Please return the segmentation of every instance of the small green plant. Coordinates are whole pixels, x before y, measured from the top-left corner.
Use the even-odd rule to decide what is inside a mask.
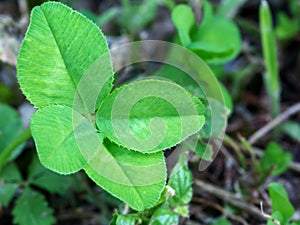
[[[200,25],[196,23],[195,15],[190,6],[183,4],[172,7],[172,20],[178,32],[178,36],[177,41],[184,47],[192,51],[207,63],[212,66],[222,66],[236,57],[240,51],[241,47],[241,40],[239,30],[234,22],[220,14],[214,13],[211,4],[207,1],[202,1],[202,9],[203,15]],[[171,80],[182,86],[199,98],[206,105],[206,123],[199,133],[198,142],[195,151],[201,158],[210,161],[215,157],[211,145],[207,143],[207,140],[213,136],[217,138],[218,134],[217,129],[211,132],[212,120],[214,120],[215,126],[221,128],[218,130],[222,130],[222,122],[224,118],[226,119],[233,111],[233,102],[228,90],[224,87],[222,83],[217,81],[220,90],[222,94],[223,101],[226,108],[226,113],[217,117],[212,118],[210,110],[210,106],[207,101],[205,94],[196,82],[185,72],[169,65],[165,65],[154,75]],[[218,104],[214,106],[221,109],[223,104]]]
[[[287,170],[289,165],[292,160],[292,155],[288,152],[284,151],[280,145],[274,142],[270,142],[267,146],[261,159],[260,163],[261,167],[261,171],[265,174],[269,174],[270,175],[275,176],[279,175],[283,173]]]
[[[6,207],[11,207],[13,201],[15,196],[18,196],[14,204],[12,212],[14,224],[25,225],[31,225],[35,224],[46,225],[50,225],[55,223],[55,219],[53,215],[53,210],[49,206],[43,194],[46,191],[64,196],[71,184],[71,177],[64,177],[48,170],[41,165],[36,157],[34,157],[28,168],[26,180],[23,178],[16,164],[14,163],[8,163],[3,169],[0,174],[0,205]],[[43,190],[44,192],[37,191],[36,187]],[[20,194],[15,194],[20,192]]]
[[[126,29],[127,33],[133,35],[142,29],[152,21],[156,15],[156,14],[158,7],[158,1],[156,0],[144,0],[140,3],[133,3],[128,0],[121,0],[122,6],[122,10],[119,15],[118,20],[119,24]]]
[[[196,24],[194,14],[191,8],[187,5],[179,5],[174,8],[172,12],[172,19],[178,31],[180,41],[183,46],[191,50],[198,55],[209,64],[219,65],[228,62],[236,57],[240,51],[241,47],[241,39],[238,27],[229,19],[221,15],[214,14],[211,4],[207,1],[203,1],[203,17],[200,25]]]
[[[52,209],[48,205],[43,194],[35,190],[35,186],[49,192],[64,195],[71,182],[71,177],[64,177],[44,168],[38,161],[37,157],[34,157],[28,168],[26,180],[23,178],[19,169],[16,164],[12,161],[18,157],[24,148],[24,141],[30,138],[31,134],[29,130],[24,130],[20,119],[16,111],[7,105],[0,103],[0,116],[1,114],[0,125],[1,129],[0,136],[0,207],[9,207],[13,201],[15,196],[18,196],[12,212],[14,224],[27,225],[37,224],[48,225],[53,224],[55,220]],[[22,191],[20,195],[18,194],[20,189]]]
[[[22,191],[15,202],[14,207],[12,212],[14,224],[24,225],[33,224],[49,225],[55,223],[55,219],[53,215],[53,210],[49,206],[42,192],[36,190],[36,187],[45,191],[46,191],[64,196],[70,185],[71,177],[63,177],[46,169],[41,165],[35,156],[30,165],[27,175],[27,179],[23,179],[19,170],[15,163],[8,163],[0,174],[0,186],[1,190],[0,195],[0,203],[7,207],[10,205],[18,190]]]
[[[200,100],[175,83],[169,81],[152,79],[138,81],[121,87],[111,92],[113,79],[113,69],[107,44],[105,39],[98,27],[86,18],[63,4],[54,2],[48,2],[33,9],[29,27],[19,53],[17,69],[17,77],[23,92],[29,101],[38,109],[31,119],[31,129],[41,163],[46,167],[60,174],[70,174],[83,169],[92,180],[111,194],[127,203],[131,208],[140,211],[153,207],[158,201],[166,185],[166,166],[162,151],[179,143],[200,130],[205,120],[204,114],[206,110]],[[184,214],[184,206],[179,205],[176,209],[180,214]],[[181,203],[186,205],[186,200]]]
[[[90,18],[100,27],[104,26],[107,22],[113,21],[117,23],[123,31],[123,29],[130,37],[134,38],[137,33],[143,29],[152,22],[157,13],[158,5],[158,0],[145,0],[137,2],[134,2],[126,0],[120,0],[121,6],[119,7],[113,7],[104,12],[98,16],[88,11],[81,12]]]
[[[296,0],[292,0],[288,2],[289,13],[290,11],[291,16],[287,15],[287,13],[282,11],[279,11],[276,15],[278,22],[275,28],[276,37],[280,40],[284,40],[285,41],[290,39],[296,36],[300,29],[300,19],[298,15],[299,15],[300,11],[300,5],[298,1]]]
[[[223,68],[221,66],[237,57],[241,49],[241,39],[239,30],[235,23],[221,14],[214,13],[211,4],[207,1],[202,1],[203,16],[200,25],[197,24],[195,20],[195,16],[191,8],[187,5],[182,4],[175,7],[172,12],[172,21],[177,29],[179,38],[181,45],[191,50],[214,68],[217,69]],[[233,111],[233,101],[227,89],[219,81],[219,83],[229,114]],[[177,72],[178,77],[183,77],[182,73]],[[176,82],[181,85],[181,82]]]
[[[269,192],[271,200],[272,212],[272,218],[273,218],[280,222],[281,225],[298,225],[300,224],[300,220],[294,221],[291,220],[293,215],[294,215],[295,210],[292,204],[290,203],[287,192],[283,185],[279,183],[270,183],[268,187]],[[277,225],[269,219],[267,225]]]

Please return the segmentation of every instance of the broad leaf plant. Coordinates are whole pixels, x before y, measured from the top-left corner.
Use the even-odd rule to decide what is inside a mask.
[[[193,96],[182,87],[172,82],[159,79],[140,80],[113,90],[113,82],[114,74],[108,46],[105,38],[100,29],[92,22],[81,14],[58,2],[47,2],[33,9],[30,18],[30,24],[19,53],[17,65],[17,76],[21,89],[27,98],[37,110],[31,119],[31,129],[40,161],[47,168],[60,174],[70,174],[82,170],[98,185],[114,196],[122,200],[135,210],[141,211],[154,206],[159,199],[166,185],[166,166],[163,151],[176,145],[200,130],[204,123],[205,108],[199,99]],[[145,96],[140,96],[141,91]]]

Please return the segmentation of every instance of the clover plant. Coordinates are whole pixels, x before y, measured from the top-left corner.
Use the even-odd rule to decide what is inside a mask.
[[[203,1],[203,17],[200,25],[196,24],[195,16],[191,8],[187,5],[177,5],[172,12],[172,20],[178,32],[180,41],[182,45],[188,48],[201,57],[202,59],[211,64],[217,65],[226,63],[235,58],[239,53],[241,49],[241,39],[239,30],[233,21],[219,14],[214,14],[211,4],[207,1]]]
[[[283,40],[285,41],[293,38],[296,37],[299,32],[300,19],[298,15],[299,15],[300,11],[300,5],[298,1],[296,0],[292,0],[288,2],[288,11],[290,15],[287,13],[283,11],[279,11],[276,15],[277,23],[275,29],[276,36],[279,40]]]
[[[27,98],[37,109],[36,113],[31,117],[31,129],[40,161],[46,168],[61,174],[71,174],[83,169],[91,179],[101,187],[114,196],[122,200],[135,210],[141,211],[152,207],[157,203],[166,184],[166,168],[163,150],[176,145],[195,133],[199,132],[205,121],[205,109],[201,101],[180,86],[170,81],[155,79],[140,80],[120,87],[112,91],[113,85],[113,68],[107,43],[104,36],[99,28],[84,16],[64,5],[56,2],[47,2],[33,9],[30,19],[30,24],[19,53],[17,67],[17,76],[21,89]],[[186,203],[185,199],[182,204]]]
[[[3,206],[7,208],[11,208],[13,203],[15,204],[11,210],[14,224],[27,225],[33,225],[37,224],[44,225],[50,225],[55,223],[55,218],[53,214],[53,210],[49,205],[44,195],[45,191],[63,196],[65,196],[73,180],[71,176],[65,177],[51,171],[42,166],[36,156],[35,156],[30,163],[25,178],[22,176],[21,172],[16,163],[11,162],[6,165],[0,173],[0,206]]]
[[[184,4],[178,5],[172,10],[172,20],[178,32],[179,40],[181,45],[189,49],[203,59],[206,63],[210,64],[212,69],[217,70],[222,70],[222,65],[229,62],[237,57],[241,49],[241,39],[239,30],[236,24],[231,20],[227,18],[221,13],[214,13],[211,4],[207,1],[202,1],[203,15],[201,23],[197,25],[194,13],[190,6]],[[233,102],[229,92],[220,81],[219,84],[229,113],[233,112]],[[179,77],[184,76],[184,74],[180,73]],[[181,82],[176,82],[181,85]],[[173,73],[177,72],[173,70]]]
[[[267,146],[261,159],[260,166],[261,166],[261,170],[264,174],[265,173],[271,172],[271,175],[275,176],[281,174],[287,170],[289,165],[292,161],[292,157],[291,153],[284,151],[282,147],[278,144],[274,142],[270,142]]]

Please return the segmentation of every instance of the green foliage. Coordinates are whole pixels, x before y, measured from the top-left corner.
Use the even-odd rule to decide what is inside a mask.
[[[199,157],[208,161],[212,161],[212,155],[213,151],[210,144],[206,143],[204,139],[208,139],[211,137],[217,137],[222,129],[224,118],[220,117],[214,117],[214,125],[218,128],[212,131],[212,123],[211,108],[206,100],[206,96],[200,86],[193,78],[183,71],[177,68],[170,65],[164,65],[161,69],[154,74],[157,77],[173,81],[183,87],[191,93],[199,98],[203,102],[206,107],[205,119],[205,123],[202,128],[198,134],[198,141],[195,147],[193,143],[192,145],[187,141],[183,142],[184,147],[189,150],[195,152]],[[233,110],[233,104],[230,95],[226,89],[221,82],[218,82],[221,91],[225,101],[224,102],[226,110],[229,115]],[[219,109],[221,112],[224,107],[223,105],[216,101],[212,102],[214,105],[215,109]]]
[[[162,193],[160,199],[158,200],[153,208],[136,213],[130,213],[125,215],[121,215],[117,213],[114,213],[113,218],[110,224],[113,225],[150,224],[155,225],[169,225],[178,224],[179,220],[179,216],[188,217],[189,211],[188,205],[191,200],[192,196],[192,174],[188,168],[187,161],[185,156],[180,156],[179,160],[175,166],[172,170],[168,184]]]
[[[13,163],[7,164],[0,173],[0,206],[10,207],[12,201],[16,194],[22,191],[22,193],[16,200],[12,213],[15,224],[24,225],[45,225],[54,224],[55,220],[53,216],[52,210],[48,205],[43,195],[32,189],[34,186],[50,192],[65,195],[72,182],[72,177],[68,176],[68,177],[59,175],[46,169],[41,165],[35,156],[29,166],[29,170],[27,174],[27,179],[23,180],[20,172],[17,166]]]
[[[72,182],[71,176],[62,176],[49,170],[42,166],[37,157],[34,157],[29,167],[28,176],[28,181],[30,184],[43,189],[46,190],[51,193],[63,195],[66,193]]]
[[[213,221],[211,224],[212,225],[231,225],[231,223],[224,217],[222,217],[218,219]]]
[[[298,220],[293,222],[292,221],[291,225],[300,225],[300,220]]]
[[[221,65],[235,58],[241,50],[241,38],[238,28],[234,22],[222,15],[214,14],[211,4],[207,1],[203,1],[203,17],[202,22],[199,26],[195,22],[194,15],[189,6],[183,5],[176,6],[173,10],[172,15],[172,19],[178,31],[179,37],[181,44],[191,50],[199,56],[205,61],[210,64]],[[200,131],[200,143],[202,138],[208,138],[211,136],[218,136],[218,132],[223,129],[214,129],[212,132],[212,120],[214,120],[214,126],[218,126],[222,127],[222,122],[225,116],[226,118],[233,110],[233,101],[227,89],[219,82],[220,89],[224,98],[226,107],[228,110],[222,118],[221,116],[212,118],[210,106],[214,103],[214,109],[223,108],[223,105],[217,102],[207,105],[206,116],[205,114],[206,121],[203,127]],[[183,72],[175,68],[168,66],[164,66],[161,71],[158,72],[157,75],[174,81],[184,87],[191,92],[202,99],[205,99],[206,97],[198,84],[189,77]],[[203,144],[203,142],[198,144],[197,153],[201,158],[205,152],[201,152]],[[181,19],[183,15],[186,19]],[[209,154],[204,157],[209,158]]]
[[[115,7],[108,9],[101,14],[99,15],[93,13],[93,12],[85,10],[80,11],[80,13],[81,13],[88,18],[94,22],[100,27],[104,26],[106,24],[112,20],[119,15],[120,11],[118,8],[113,8]]]
[[[135,2],[130,1],[126,0],[121,0],[121,7],[113,7],[108,9],[101,14],[97,15],[89,11],[81,11],[81,13],[96,23],[100,28],[109,22],[117,23],[115,24],[121,27],[120,28],[125,30],[126,33],[133,37],[140,31],[150,24],[153,20],[157,14],[158,4],[157,0],[146,0]]]
[[[175,195],[169,199],[170,204],[174,206],[179,206],[187,204],[191,201],[192,197],[192,174],[187,166],[185,157],[181,157],[176,165],[173,170],[170,176],[169,182],[169,186],[173,188],[175,192]]]
[[[105,141],[103,147],[101,147],[95,156],[84,168],[89,177],[94,180],[97,184],[116,197],[117,197],[129,204],[134,209],[141,211],[147,208],[151,208],[158,200],[165,185],[166,176],[166,172],[164,160],[162,152],[160,152],[153,154],[143,154],[123,148],[109,141]]]
[[[295,18],[290,18],[285,14],[281,12],[277,14],[278,20],[278,24],[275,29],[276,36],[280,39],[289,39],[293,37],[298,33],[300,24],[300,20],[299,20]]]
[[[212,146],[203,142],[200,138],[197,144],[195,149],[194,150],[197,155],[202,159],[209,161],[212,161],[212,155],[213,153]]]
[[[0,151],[0,155],[11,143],[18,135],[22,133],[24,129],[23,128],[21,120],[17,112],[9,106],[5,104],[0,103]],[[22,144],[16,148],[13,152],[7,160],[11,160],[17,157],[21,152],[24,146],[24,144]]]
[[[43,108],[37,111],[31,118],[31,128],[33,137],[35,141],[38,154],[43,165],[52,170],[63,174],[67,174],[75,172],[81,169],[85,165],[87,160],[90,160],[92,155],[94,155],[101,144],[99,137],[91,123],[88,122],[86,118],[69,107],[60,105],[51,105]],[[85,152],[83,153],[80,147],[88,140],[89,144],[85,146]]]
[[[299,123],[290,121],[291,122],[285,122],[281,127],[282,131],[284,132],[295,140],[299,142],[300,142],[300,127]]]
[[[133,216],[129,215],[121,215],[116,212],[115,212],[113,216],[113,218],[111,222],[110,221],[110,225],[135,225],[136,223],[136,219],[138,219]]]
[[[183,87],[191,93],[199,98],[204,102],[205,96],[204,92],[193,78],[183,71],[178,68],[175,67],[170,65],[163,65],[154,75],[154,76],[165,79],[173,81],[179,85]]]
[[[172,12],[172,20],[178,31],[179,36],[183,46],[186,47],[191,43],[190,32],[195,22],[194,14],[192,10],[189,6],[185,5],[181,4],[183,5],[177,5]]]
[[[43,195],[37,192],[36,192],[29,188],[26,188],[18,199],[14,208],[13,212],[14,218],[14,222],[15,224],[24,225],[50,225],[55,223],[55,219],[53,216],[53,212],[51,208],[50,209]]]
[[[151,224],[154,225],[167,225],[178,224],[179,220],[178,215],[170,210],[170,208],[163,205],[156,210],[151,219]]]
[[[150,153],[155,152],[172,147],[179,143],[191,135],[199,131],[205,120],[203,115],[205,110],[199,99],[190,96],[183,88],[173,83],[165,81],[149,80],[142,80],[123,87],[116,90],[104,100],[97,113],[97,125],[102,133],[111,140],[120,145],[124,145],[124,147],[144,153]],[[150,97],[142,98],[137,93],[142,93]],[[133,99],[134,106],[130,104],[130,99]],[[162,120],[152,120],[159,117]],[[129,136],[131,132],[133,137]]]
[[[124,27],[129,34],[134,34],[139,31],[147,25],[153,20],[156,15],[157,9],[158,7],[157,0],[143,0],[142,3],[132,3],[131,4],[129,0],[123,0],[121,1],[122,5],[122,9],[119,16],[118,17],[118,21],[121,26]]]
[[[289,165],[292,160],[292,156],[289,152],[285,152],[280,145],[274,142],[270,142],[267,146],[262,157],[260,162],[262,171],[263,173],[267,173],[271,171],[271,175],[275,176],[284,173],[287,169]]]
[[[79,82],[84,74],[94,61],[102,56],[104,60],[108,60],[109,56],[104,57],[109,51],[105,38],[100,30],[95,25],[80,14],[73,11],[61,3],[49,2],[33,9],[30,18],[30,24],[18,56],[17,69],[17,76],[21,89],[31,103],[37,108],[55,104],[60,104],[71,107],[73,107],[74,95],[77,91],[81,98],[84,112],[87,113],[92,112],[96,106],[88,106],[85,97],[86,93],[80,90]],[[110,76],[103,88],[97,100],[98,103],[105,97],[110,90],[112,85],[113,72],[110,66],[110,61],[106,61],[107,71]],[[68,29],[68,33],[66,35],[66,29]],[[38,63],[33,59],[38,59]]]
[[[96,20],[97,25],[100,27],[104,26],[106,23],[110,21],[118,15],[119,11],[119,10],[115,8],[110,8],[112,9],[109,9],[101,14]]]
[[[178,162],[175,167],[174,167],[170,176],[169,182],[169,186],[175,191],[175,195],[169,198],[168,201],[169,205],[173,208],[173,212],[183,217],[188,217],[189,213],[189,209],[188,205],[192,198],[193,191],[192,188],[192,174],[187,165],[187,161],[185,156],[181,156]],[[170,215],[171,217],[172,219],[172,215]]]
[[[199,131],[204,123],[204,107],[199,99],[193,96],[175,83],[158,80],[148,80],[140,81],[121,87],[109,94],[112,88],[113,73],[107,44],[101,31],[90,21],[80,14],[62,4],[54,2],[48,2],[32,10],[30,25],[20,50],[17,69],[20,86],[26,96],[38,109],[31,119],[31,129],[39,157],[43,165],[49,169],[62,174],[68,174],[83,169],[93,181],[114,196],[124,201],[134,209],[140,211],[153,207],[158,200],[165,186],[166,176],[166,168],[162,150],[174,146],[183,140]],[[58,177],[43,177],[45,183]],[[59,191],[53,187],[49,187],[49,191],[54,192]],[[41,186],[42,181],[35,181],[34,185]]]
[[[0,84],[0,102],[8,102],[15,98],[15,94],[14,93],[10,88],[5,85],[1,83]]]
[[[229,92],[224,85],[220,82],[219,83],[224,99],[225,106],[226,106],[229,113],[230,115],[233,111],[233,101],[231,96]]]
[[[289,11],[291,15],[287,15],[287,14],[281,11],[276,14],[277,19],[277,23],[275,29],[276,35],[278,39],[283,40],[287,40],[292,38],[295,37],[300,30],[300,19],[299,15],[300,11],[300,6],[299,1],[295,0],[290,0],[292,1],[288,1],[288,5]]]
[[[6,207],[8,206],[15,194],[18,188],[19,184],[22,180],[21,174],[20,173],[16,165],[12,163],[10,163],[1,171],[0,176],[0,205],[2,204]]]
[[[238,27],[229,19],[221,15],[214,14],[211,5],[208,1],[204,1],[203,5],[204,11],[203,21],[199,26],[195,24],[194,17],[191,9],[187,6],[182,5],[176,6],[172,13],[172,19],[178,31],[180,40],[183,46],[187,47],[207,62],[213,64],[223,64],[235,58],[241,50],[241,39]],[[181,17],[184,16],[184,19]],[[192,25],[193,27],[191,32]]]
[[[260,5],[259,12],[259,17],[260,29],[262,45],[264,61],[266,72],[265,77],[264,75],[265,86],[267,90],[269,96],[272,103],[272,116],[274,117],[279,114],[280,100],[279,96],[280,94],[279,73],[277,55],[277,48],[275,36],[273,29],[272,19],[270,9],[267,1],[262,1]]]
[[[278,183],[270,183],[268,187],[269,192],[271,200],[272,208],[272,212],[273,212],[272,216],[280,221],[281,224],[284,225],[289,224],[289,222],[293,215],[295,211],[294,208],[290,202],[288,196],[287,192],[282,184]],[[268,225],[274,225],[273,221],[268,221]]]

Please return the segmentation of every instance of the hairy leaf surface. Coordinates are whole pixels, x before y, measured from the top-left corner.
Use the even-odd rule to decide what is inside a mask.
[[[203,115],[205,111],[204,107],[200,100],[192,96],[182,88],[176,84],[171,82],[159,80],[144,80],[135,82],[116,90],[105,99],[98,112],[96,120],[100,131],[112,141],[127,148],[146,153],[156,152],[173,146],[200,130],[205,121]]]
[[[63,104],[71,107],[75,104],[85,112],[93,112],[96,105],[94,99],[98,102],[105,97],[111,89],[112,84],[112,71],[108,47],[105,39],[98,27],[86,18],[65,5],[54,2],[49,2],[34,8],[31,14],[29,27],[19,53],[17,71],[19,83],[23,92],[30,102],[34,104],[37,108],[53,104]],[[88,90],[79,83],[84,82],[91,80]],[[102,70],[98,71],[90,68],[101,66]],[[96,93],[92,100],[89,92]]]
[[[38,110],[33,116],[31,120],[31,129],[41,163],[46,167],[54,171],[65,174],[73,173],[81,169],[94,155],[101,144],[101,141],[93,125],[83,116],[69,107],[68,106],[52,105],[53,106],[48,106]]]
[[[152,154],[144,154],[137,152],[128,150],[117,145],[107,140],[105,140],[103,148],[99,149],[96,156],[84,168],[89,177],[90,177],[100,186],[113,195],[128,203],[131,208],[141,211],[153,206],[158,200],[165,185],[166,177],[166,169],[163,155],[161,152]]]

